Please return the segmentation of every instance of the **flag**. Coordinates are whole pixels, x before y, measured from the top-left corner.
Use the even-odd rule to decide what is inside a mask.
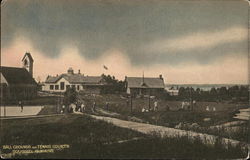
[[[107,70],[108,70],[108,67],[104,65],[103,64],[103,68]]]

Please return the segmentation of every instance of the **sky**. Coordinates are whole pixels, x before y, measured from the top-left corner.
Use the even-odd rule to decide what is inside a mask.
[[[80,69],[81,73],[91,76],[106,74],[114,75],[118,80],[124,80],[125,76],[142,76],[143,72],[145,77],[157,77],[161,74],[164,78],[165,83],[178,84],[248,84],[248,78],[248,2],[241,0],[207,0],[199,1],[191,0],[187,1],[181,0],[174,1],[166,0],[21,0],[4,0],[1,5],[1,65],[6,66],[21,67],[21,60],[25,52],[30,52],[34,60],[34,79],[44,81],[48,75],[54,75],[66,73],[68,68],[72,67],[76,73]],[[107,66],[108,70],[103,69],[103,65]]]

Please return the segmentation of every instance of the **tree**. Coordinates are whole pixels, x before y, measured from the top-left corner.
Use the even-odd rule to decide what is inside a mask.
[[[107,86],[103,88],[102,93],[115,93],[119,92],[118,93],[126,91],[125,90],[125,81],[120,81],[116,79],[115,78],[114,76],[106,75],[102,74],[103,79],[104,79],[107,84]]]
[[[211,89],[209,93],[210,95],[210,100],[215,101],[218,95],[217,96],[217,92],[215,88],[214,87],[212,88]]]
[[[64,98],[63,101],[65,105],[70,105],[71,103],[75,103],[77,98],[77,93],[75,89],[76,88],[67,88],[64,94]]]

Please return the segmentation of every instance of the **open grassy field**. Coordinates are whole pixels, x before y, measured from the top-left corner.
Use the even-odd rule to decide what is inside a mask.
[[[1,131],[1,146],[6,145],[51,145],[68,144],[70,147],[61,151],[57,151],[54,153],[27,154],[17,155],[12,158],[24,158],[22,159],[31,158],[174,158],[199,158],[197,159],[205,158],[209,159],[224,158],[238,158],[245,157],[248,151],[240,149],[240,147],[229,147],[226,149],[219,143],[214,146],[207,146],[201,143],[199,139],[195,141],[190,141],[188,137],[176,138],[162,138],[157,135],[149,136],[127,129],[121,128],[102,121],[92,119],[87,116],[68,114],[70,115],[63,115],[59,116],[30,119],[10,120],[2,120]],[[130,140],[134,138],[140,138],[136,140]],[[121,141],[125,141],[122,144]]]
[[[119,95],[81,95],[85,101],[87,105],[87,112],[91,112],[91,107],[94,100],[99,108],[107,109],[104,104],[109,101],[109,106],[108,110],[114,112],[121,114],[118,118],[122,119],[129,120],[129,117],[136,117],[148,123],[158,125],[170,127],[176,127],[181,123],[190,124],[188,125],[195,124],[199,125],[199,128],[185,127],[181,127],[181,129],[192,130],[196,131],[225,137],[235,139],[246,142],[249,142],[248,132],[250,131],[249,124],[241,125],[239,130],[231,132],[227,131],[223,128],[217,129],[209,129],[209,127],[225,123],[225,122],[238,121],[238,120],[233,118],[239,108],[245,108],[250,107],[245,104],[231,103],[201,102],[197,102],[192,111],[188,110],[180,110],[182,101],[169,101],[158,99],[158,104],[159,108],[157,112],[146,112],[142,113],[141,110],[143,107],[148,108],[149,104],[148,98],[135,98],[132,100],[133,106],[131,114],[131,109],[126,98]],[[55,106],[47,106],[38,114],[52,114],[57,112]],[[216,111],[206,111],[207,106],[216,108]],[[150,100],[150,104],[152,108],[154,100]],[[168,105],[169,110],[165,109]]]
[[[196,123],[202,126],[208,126],[215,125],[231,121],[234,121],[233,117],[239,108],[246,108],[249,106],[246,104],[227,103],[205,102],[197,102],[192,111],[184,110],[180,110],[182,101],[170,101],[158,99],[158,112],[153,112],[143,113],[141,112],[143,107],[147,109],[149,108],[149,98],[136,98],[132,99],[132,114],[131,109],[128,99],[119,95],[103,95],[93,96],[87,95],[89,96],[81,96],[87,103],[87,107],[91,107],[93,101],[95,101],[98,107],[106,109],[105,104],[107,102],[109,102],[109,106],[108,110],[119,113],[122,115],[134,115],[147,121],[154,124],[159,124],[163,125],[174,126],[181,122]],[[209,108],[215,107],[217,111],[206,111],[207,106],[211,107]],[[150,99],[150,106],[153,107],[154,100]],[[204,121],[205,118],[210,118],[210,121]],[[166,109],[169,108],[169,110]]]

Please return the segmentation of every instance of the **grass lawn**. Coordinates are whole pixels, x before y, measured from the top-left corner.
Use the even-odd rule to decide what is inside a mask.
[[[62,151],[58,151],[52,154],[51,153],[35,154],[20,155],[12,158],[173,158],[171,157],[180,158],[204,158],[208,159],[225,158],[236,158],[245,157],[247,152],[237,147],[230,147],[227,149],[223,148],[221,144],[218,144],[214,146],[209,146],[202,144],[200,140],[192,142],[187,137],[177,138],[160,138],[157,134],[152,136],[147,136],[137,132],[127,129],[121,128],[105,122],[93,119],[87,116],[69,114],[60,116],[30,119],[10,120],[2,120],[1,133],[1,145],[40,145],[67,144],[71,147]],[[122,143],[116,143],[120,140],[129,140],[136,137],[141,137],[142,139],[130,141]]]
[[[200,125],[205,127],[219,124],[231,121],[235,121],[233,117],[238,109],[243,108],[247,108],[249,105],[242,105],[230,103],[202,102],[197,102],[196,107],[195,105],[193,111],[178,110],[181,108],[181,101],[174,101],[158,100],[158,112],[142,113],[141,111],[143,107],[148,108],[149,102],[148,98],[134,98],[132,103],[133,105],[133,115],[144,120],[149,122],[153,124],[167,125],[172,127],[176,125],[181,122],[196,123]],[[109,111],[117,112],[124,116],[131,115],[131,110],[130,105],[127,104],[127,99],[122,97],[118,95],[99,95],[94,97],[89,95],[87,96],[82,96],[87,103],[87,107],[91,107],[92,102],[95,101],[98,107],[101,107],[105,109],[105,103],[109,101]],[[210,108],[215,107],[217,111],[206,111],[206,106],[209,106]],[[204,118],[209,118],[212,119],[208,121],[204,121]],[[150,106],[153,107],[153,100],[150,101]],[[167,106],[171,109],[168,111],[166,110]]]
[[[155,112],[142,113],[141,110],[143,106],[147,108],[148,106],[148,98],[134,98],[133,101],[133,111],[132,116],[134,116],[141,119],[145,122],[152,124],[170,127],[174,127],[181,123],[186,123],[190,124],[197,123],[201,128],[181,128],[187,130],[193,130],[198,132],[207,133],[233,139],[239,140],[245,142],[249,142],[248,133],[250,129],[248,125],[239,127],[243,128],[235,132],[229,132],[222,129],[224,128],[218,130],[214,129],[212,130],[208,127],[232,121],[236,121],[238,120],[233,118],[239,108],[247,108],[247,105],[242,105],[230,103],[203,102],[197,102],[196,106],[195,106],[193,111],[179,110],[181,106],[181,101],[174,101],[158,100],[159,104],[159,111]],[[94,100],[99,108],[100,107],[106,109],[105,104],[107,102],[109,102],[109,111],[117,112],[121,114],[118,118],[122,119],[127,120],[131,117],[130,106],[127,106],[127,99],[119,95],[98,95],[94,96],[88,95],[81,95],[87,104],[87,112],[91,112],[91,107]],[[53,114],[57,113],[56,105],[46,105],[39,114]],[[206,111],[206,106],[215,107],[217,111]],[[168,111],[166,110],[166,106],[169,106],[170,110]],[[208,119],[209,117],[210,121],[206,121],[203,119]],[[151,99],[151,106],[153,106],[153,102]]]

